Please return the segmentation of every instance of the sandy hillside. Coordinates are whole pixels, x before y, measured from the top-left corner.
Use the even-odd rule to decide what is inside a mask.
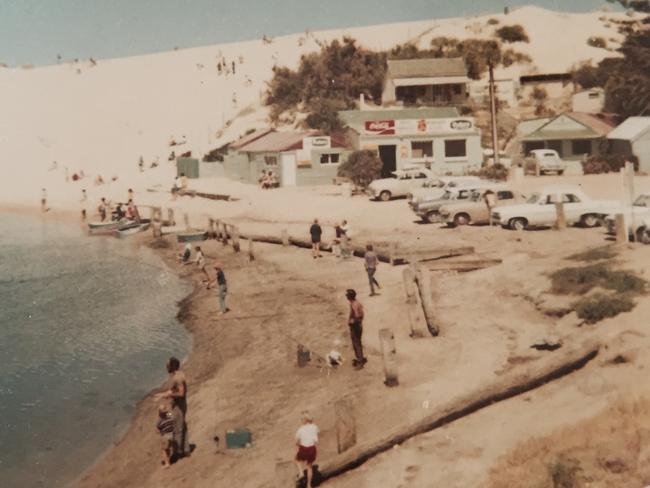
[[[295,67],[301,55],[320,49],[318,45],[349,34],[364,46],[374,49],[389,49],[397,44],[412,41],[425,48],[434,36],[469,37],[491,37],[496,26],[487,24],[489,19],[497,19],[500,25],[520,23],[530,35],[531,43],[513,43],[513,49],[531,55],[534,65],[512,66],[509,75],[532,71],[565,71],[576,63],[587,60],[597,61],[614,53],[588,46],[585,40],[591,36],[603,36],[614,49],[621,40],[615,21],[629,19],[625,14],[599,11],[583,14],[558,13],[534,7],[524,7],[510,13],[464,18],[432,20],[297,34],[273,39],[269,44],[261,40],[188,49],[122,59],[86,60],[39,68],[0,68],[0,104],[4,111],[0,123],[0,142],[4,170],[10,170],[11,180],[5,179],[0,196],[4,202],[32,201],[39,196],[40,186],[47,186],[52,197],[72,199],[63,183],[66,167],[69,175],[82,169],[91,180],[99,173],[108,182],[114,175],[131,186],[160,183],[168,186],[174,168],[167,160],[172,150],[178,155],[191,149],[196,156],[238,137],[248,129],[266,126],[266,110],[260,104],[274,65]],[[136,166],[141,155],[148,167],[156,161],[160,166],[140,176]],[[235,62],[235,72],[218,74],[217,63],[224,58],[229,71]],[[49,171],[56,160],[59,169]],[[181,145],[170,147],[171,140]]]

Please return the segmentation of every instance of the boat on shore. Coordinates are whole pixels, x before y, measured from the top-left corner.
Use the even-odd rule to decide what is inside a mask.
[[[88,222],[88,230],[89,234],[93,235],[97,235],[110,234],[122,227],[126,225],[128,221],[123,219],[118,221],[96,222]]]
[[[113,231],[115,236],[119,238],[124,238],[138,233],[143,232],[149,229],[151,224],[150,222],[131,222]]]
[[[187,232],[176,233],[178,243],[179,242],[188,242],[203,241],[207,239],[208,233],[205,231],[185,231]]]

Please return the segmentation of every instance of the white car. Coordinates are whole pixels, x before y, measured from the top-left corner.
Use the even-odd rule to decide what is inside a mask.
[[[616,213],[620,210],[621,206],[620,202],[613,200],[594,200],[587,196],[579,187],[571,186],[563,186],[559,187],[548,187],[536,192],[523,204],[502,206],[496,209],[492,213],[493,222],[498,223],[503,227],[515,230],[522,230],[529,227],[548,226],[555,224],[557,218],[555,204],[560,201],[564,203],[564,209],[567,225],[578,224],[584,227],[594,227],[600,224],[602,220],[607,214]]]
[[[636,241],[642,241],[646,236],[648,228],[648,221],[650,218],[650,193],[642,193],[635,200],[630,208],[625,208],[621,211],[625,216],[629,234],[636,237]],[[605,217],[605,224],[608,233],[614,235],[616,232],[616,214],[610,214]]]
[[[436,181],[435,177],[431,171],[422,167],[408,167],[393,172],[394,177],[378,179],[371,182],[368,188],[372,199],[378,199],[382,201],[388,201],[394,198],[401,197],[405,197],[415,189],[422,187],[426,182]]]
[[[426,183],[423,187],[415,189],[407,195],[409,200],[409,204],[412,208],[419,203],[425,201],[429,201],[441,198],[447,190],[458,188],[466,188],[486,180],[482,180],[477,176],[459,176],[455,177],[443,177]]]
[[[537,149],[529,152],[529,153],[525,160],[525,167],[534,171],[537,166],[539,166],[539,174],[542,175],[546,173],[553,172],[557,173],[559,176],[563,174],[567,165],[559,156],[557,151],[549,149]]]

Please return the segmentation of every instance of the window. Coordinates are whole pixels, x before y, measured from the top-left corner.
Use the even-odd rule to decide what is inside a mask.
[[[320,163],[323,164],[338,164],[340,155],[337,153],[322,153],[320,159]]]
[[[558,140],[550,140],[548,141],[547,142],[547,148],[550,149],[555,150],[561,158],[563,155],[563,148],[562,141]],[[545,154],[546,157],[549,154]],[[552,153],[550,155],[554,156]]]
[[[591,92],[588,94],[588,98],[590,99],[594,99],[599,98],[599,93],[597,92]]]
[[[581,201],[580,200],[576,195],[572,194],[562,194],[561,197],[562,203],[578,203]],[[557,198],[557,194],[547,195],[547,204],[554,204],[558,201]]]
[[[497,194],[497,199],[500,200],[505,200],[514,199],[514,196],[512,192],[510,191],[498,191]]]
[[[462,89],[461,85],[457,84],[455,85],[453,85],[453,90],[456,95],[460,95],[461,93],[461,89]]]
[[[466,148],[466,142],[465,138],[460,140],[445,140],[445,158],[457,158],[466,157],[467,153]]]
[[[266,155],[265,157],[264,155],[264,161],[267,166],[277,166],[278,162],[277,161],[277,157],[275,156],[270,156]]]
[[[587,154],[591,153],[591,140],[587,139],[580,140],[572,140],[572,151],[574,155]]]
[[[412,176],[416,179],[426,179],[427,177],[427,175],[423,173],[416,173]]]
[[[411,141],[412,157],[416,158],[433,157],[433,141]]]

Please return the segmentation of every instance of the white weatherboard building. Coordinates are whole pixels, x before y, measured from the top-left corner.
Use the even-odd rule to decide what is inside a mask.
[[[637,157],[639,161],[639,172],[650,173],[650,117],[630,117],[608,134],[607,138],[610,143],[610,152],[623,155],[624,156],[633,155]]]
[[[577,112],[590,113],[594,114],[603,112],[605,104],[605,94],[604,89],[598,87],[587,90],[585,90],[575,93],[572,97],[572,111]]]
[[[436,174],[463,174],[480,167],[482,160],[480,130],[476,126],[473,118],[460,116],[455,108],[447,107],[432,107],[417,109],[346,111],[338,113],[348,126],[348,137],[355,149],[368,149],[377,151],[383,164],[382,177],[389,177],[394,170],[418,164],[428,167]]]

